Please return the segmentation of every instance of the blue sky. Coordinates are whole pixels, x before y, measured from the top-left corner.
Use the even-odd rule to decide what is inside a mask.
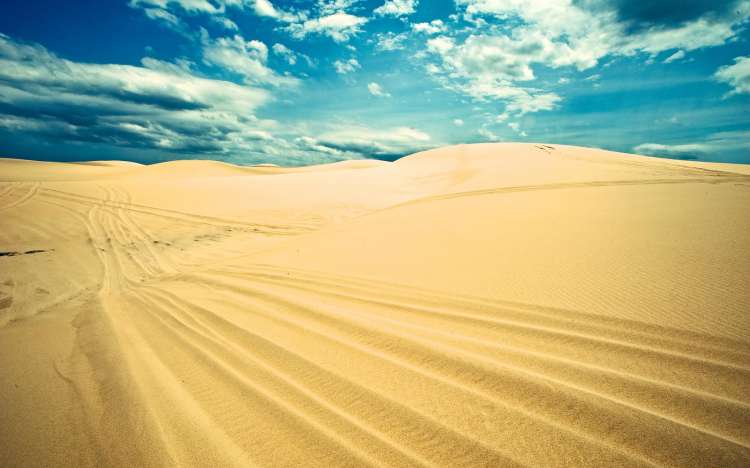
[[[522,141],[580,145],[678,158],[750,163],[750,0],[436,0],[298,0],[85,0],[25,2],[10,0],[0,5],[0,155],[53,160],[124,159],[145,162],[187,158],[218,159],[238,163],[270,162],[286,166],[368,157],[392,160],[415,151],[448,144],[493,141]]]

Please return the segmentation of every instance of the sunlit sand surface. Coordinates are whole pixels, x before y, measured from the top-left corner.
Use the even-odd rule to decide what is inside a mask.
[[[554,466],[750,466],[750,166],[673,161],[567,146],[532,144],[486,144],[449,147],[409,156],[396,162],[354,161],[305,168],[241,167],[210,161],[178,161],[149,166],[120,162],[68,164],[0,159],[0,466]]]

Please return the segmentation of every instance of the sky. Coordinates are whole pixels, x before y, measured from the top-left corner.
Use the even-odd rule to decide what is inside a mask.
[[[414,152],[450,144],[515,141],[578,145],[682,159],[750,163],[750,0],[103,0],[4,0],[0,6],[0,152],[1,156],[63,161],[118,159],[149,163],[175,159],[217,159],[239,164],[270,163],[293,166],[362,158],[393,160]]]

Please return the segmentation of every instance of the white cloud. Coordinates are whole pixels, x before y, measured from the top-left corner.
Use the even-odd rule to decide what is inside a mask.
[[[373,96],[384,97],[390,97],[391,95],[382,88],[378,83],[374,82],[370,82],[367,86],[368,90]]]
[[[440,73],[441,71],[440,67],[434,64],[430,63],[425,66],[425,68],[426,72],[431,75],[436,75]]]
[[[192,62],[182,59],[172,63],[144,57],[142,66],[82,63],[62,59],[38,45],[19,43],[0,33],[0,133],[7,135],[23,132],[26,137],[58,144],[71,142],[122,147],[153,151],[177,153],[182,158],[199,154],[239,163],[273,162],[284,165],[320,163],[344,159],[368,157],[391,159],[436,146],[429,135],[421,130],[405,127],[374,129],[363,126],[329,125],[322,129],[310,129],[289,122],[282,126],[277,122],[256,117],[253,112],[273,98],[269,90],[252,85],[240,85],[227,81],[203,78],[195,75]],[[241,40],[247,56],[262,63],[269,51],[258,43]],[[234,46],[240,47],[238,38],[226,38]],[[313,130],[316,138],[307,136]]]
[[[275,7],[271,1],[267,0],[250,0],[250,3],[256,15],[263,17],[268,17],[287,23],[296,21],[301,17],[297,14],[282,10]]]
[[[217,16],[212,18],[213,22],[223,27],[227,30],[232,31],[238,31],[239,29],[236,23],[225,17]]]
[[[313,61],[306,55],[292,50],[280,43],[274,43],[271,49],[274,54],[280,57],[284,60],[290,65],[296,65],[300,59],[303,59],[309,66],[313,66]]]
[[[156,20],[163,20],[164,22],[174,26],[181,25],[181,20],[171,13],[163,9],[159,8],[145,8],[144,12],[148,18]]]
[[[569,0],[456,0],[457,5],[464,7],[465,14],[469,18],[487,15],[508,19],[522,20],[522,24],[542,33],[556,43],[567,45],[578,58],[577,63],[587,68],[595,65],[598,60],[606,55],[631,55],[638,52],[653,54],[672,49],[683,49],[687,51],[724,44],[738,33],[740,27],[750,16],[750,2],[739,0],[728,15],[713,14],[710,2],[701,3],[706,7],[704,14],[699,12],[691,16],[685,16],[682,21],[669,21],[670,9],[666,8],[667,16],[662,24],[647,23],[638,28],[637,18],[623,19],[623,6],[631,2],[603,0],[591,0],[574,2]],[[647,8],[628,8],[626,12],[651,11]],[[715,5],[727,4],[729,2],[716,2]],[[680,5],[676,3],[673,9],[680,9]]]
[[[334,66],[338,74],[347,74],[355,71],[361,68],[359,62],[355,58],[351,58],[345,61],[338,60],[334,62]]]
[[[236,2],[219,2],[219,8],[207,0],[131,0],[128,5],[135,8],[142,8],[153,7],[165,9],[172,7],[178,7],[185,11],[193,13],[199,12],[212,14],[213,13],[223,12],[225,3],[230,3],[234,4]]]
[[[254,12],[259,16],[275,18],[279,18],[279,14],[273,4],[268,0],[254,0],[251,2]]]
[[[509,122],[507,126],[516,132],[518,132],[520,128],[520,124],[516,122]]]
[[[299,83],[298,79],[286,76],[280,76],[267,66],[268,54],[268,48],[263,42],[256,40],[246,41],[242,36],[224,37],[213,39],[204,34],[203,41],[203,61],[207,64],[219,67],[241,76],[246,83],[265,84],[277,86],[293,86]]]
[[[166,27],[183,36],[190,38],[194,38],[194,33],[190,31],[186,23],[176,15],[162,8],[143,8],[143,13],[150,19],[160,22],[162,26]]]
[[[714,76],[717,80],[728,84],[733,88],[727,95],[750,93],[750,56],[741,56],[734,59],[734,64],[720,67]]]
[[[310,19],[300,23],[291,24],[286,28],[292,36],[298,39],[302,39],[309,34],[318,34],[327,36],[338,42],[345,42],[361,31],[360,27],[367,22],[367,18],[352,15],[342,11],[340,11],[326,16]]]
[[[487,93],[492,93],[493,97],[500,99],[506,102],[505,111],[495,119],[499,122],[505,121],[512,116],[519,117],[529,113],[556,109],[562,98],[554,93],[533,89],[509,86],[505,87],[504,86],[488,88]],[[482,93],[481,87],[479,90],[469,90],[469,92],[477,92]]]
[[[519,33],[519,37],[476,35],[470,36],[461,44],[457,44],[452,38],[445,36],[438,36],[427,41],[427,50],[439,58],[439,64],[428,64],[428,72],[437,76],[439,81],[444,87],[470,96],[479,101],[497,100],[506,103],[505,112],[499,117],[502,121],[512,115],[519,116],[528,113],[554,109],[562,99],[557,94],[529,87],[521,87],[514,83],[533,80],[535,76],[530,64],[538,62],[546,62],[554,60],[554,45],[539,34],[524,35]]]
[[[245,0],[250,3],[256,15],[275,19],[287,25],[281,29],[289,33],[293,38],[300,40],[311,34],[316,34],[330,37],[337,42],[345,42],[361,31],[361,26],[367,22],[367,18],[349,14],[344,10],[354,4],[355,0],[318,0],[311,9],[297,9],[291,8],[287,10],[280,9],[269,0]]]
[[[444,22],[440,19],[436,19],[428,23],[429,22],[414,23],[412,26],[412,30],[419,33],[423,33],[428,35],[432,35],[440,33],[445,32],[447,28]]]
[[[427,49],[431,52],[439,54],[444,57],[447,53],[447,52],[454,48],[455,44],[453,39],[449,37],[445,36],[439,36],[441,37],[434,38],[427,41]]]
[[[538,31],[526,28],[515,29],[512,35],[491,35],[481,34],[468,36],[463,43],[457,45],[451,37],[439,36],[429,40],[427,44],[429,50],[439,55],[445,68],[460,75],[476,77],[483,76],[515,81],[527,81],[535,79],[532,64],[540,64],[555,68],[574,65],[580,68],[586,68],[586,59],[576,54],[566,45],[555,43]]]
[[[403,49],[405,48],[404,42],[409,36],[405,33],[398,34],[391,32],[387,32],[383,33],[379,33],[374,36],[376,43],[376,48],[381,51],[391,51]]]
[[[684,51],[685,50],[678,50],[672,54],[667,57],[662,63],[666,63],[665,64],[673,62],[681,59],[685,57],[686,55]]]
[[[281,57],[291,65],[295,65],[297,62],[297,57],[295,53],[290,49],[284,45],[279,43],[275,43],[272,47],[272,51],[277,55]]]
[[[373,11],[376,16],[394,16],[399,17],[413,14],[416,10],[418,4],[418,0],[386,0],[384,4]]]
[[[192,74],[195,63],[184,58],[177,58],[172,62],[168,62],[148,57],[141,58],[141,64],[146,68],[162,72],[167,74],[180,75]]]
[[[517,122],[510,122],[506,125],[510,128],[521,137],[526,137],[527,133],[521,129],[520,124]]]
[[[194,31],[190,31],[186,24],[178,17],[177,13],[185,13],[193,15],[208,15],[212,21],[228,30],[234,31],[238,30],[237,24],[225,16],[227,7],[244,8],[244,0],[131,0],[128,4],[131,8],[141,9],[148,18],[162,22],[167,26],[179,33],[189,37],[194,36]]]
[[[687,144],[669,145],[653,143],[644,143],[633,148],[634,152],[640,154],[664,156],[675,156],[679,157],[694,156],[697,154],[704,154],[710,151],[710,147],[706,144],[698,143]]]
[[[327,149],[335,154],[353,156],[387,159],[392,159],[430,148],[435,146],[430,135],[418,129],[407,127],[388,128],[381,130],[360,126],[339,127],[330,131],[325,131],[315,138],[306,137],[306,143]]]
[[[470,26],[464,30],[467,34],[437,36],[427,41],[426,50],[438,59],[437,63],[431,62],[426,65],[428,71],[446,88],[466,94],[477,100],[498,100],[507,103],[501,118],[555,108],[562,99],[557,94],[519,84],[536,80],[536,67],[558,68],[573,67],[580,71],[595,67],[605,56],[631,56],[642,52],[654,56],[662,51],[679,49],[683,54],[692,50],[724,44],[736,37],[741,25],[750,18],[750,1],[740,1],[729,14],[714,14],[712,4],[702,4],[693,16],[680,16],[680,21],[671,21],[671,17],[663,18],[660,24],[649,23],[653,18],[623,19],[623,14],[641,10],[623,9],[622,2],[607,0],[456,0],[456,5]],[[736,80],[729,76],[742,70],[721,72],[716,78],[732,83]],[[500,22],[484,21],[492,16]],[[427,32],[429,28],[420,24],[419,28]]]
[[[699,159],[720,160],[725,157],[729,160],[740,157],[745,158],[750,150],[750,131],[729,131],[710,134],[699,141],[674,144],[644,143],[633,148],[634,153],[656,156],[669,157],[681,159]]]
[[[320,15],[329,15],[336,12],[343,11],[352,6],[360,0],[317,0],[317,6],[319,10]]]
[[[497,135],[485,127],[482,127],[476,132],[480,135],[486,138],[487,140],[495,142],[500,140],[500,136]]]
[[[143,60],[144,66],[81,63],[62,59],[38,45],[19,43],[0,33],[0,100],[3,110],[0,126],[7,129],[26,128],[32,135],[58,142],[80,142],[196,153],[222,153],[251,146],[263,136],[270,122],[257,119],[251,112],[272,98],[268,91],[225,81],[202,78],[192,74],[189,62],[168,63],[148,58]]]
[[[735,23],[725,22],[718,23],[702,19],[671,29],[653,30],[631,36],[625,36],[620,39],[621,45],[614,44],[612,52],[616,54],[629,55],[641,51],[654,54],[667,50],[679,48],[689,51],[708,47],[717,46],[724,44],[736,35]]]
[[[461,119],[454,119],[453,122],[454,125],[460,127],[464,125],[464,121]]]

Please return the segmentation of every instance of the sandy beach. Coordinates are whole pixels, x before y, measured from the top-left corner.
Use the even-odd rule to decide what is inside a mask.
[[[213,161],[175,161],[151,165],[123,162],[58,163],[0,159],[0,466],[443,466],[447,467],[512,466],[641,466],[750,467],[750,165],[689,162],[562,145],[490,143],[452,146],[410,155],[395,162],[357,160],[310,167],[239,166]]]

